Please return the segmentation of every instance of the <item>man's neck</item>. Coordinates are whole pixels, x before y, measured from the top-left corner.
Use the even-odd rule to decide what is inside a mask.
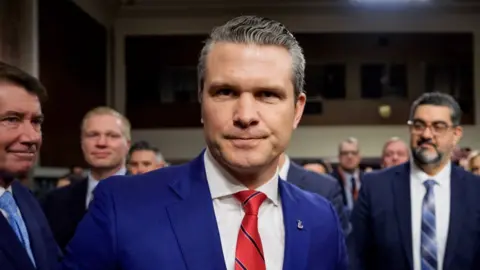
[[[107,178],[117,173],[122,167],[120,166],[121,167],[109,168],[110,169],[104,168],[91,168],[90,173],[91,175],[94,179],[99,181]]]
[[[278,165],[279,164],[278,159],[261,169],[256,168],[251,170],[250,172],[240,172],[229,169],[227,171],[238,181],[244,185],[249,189],[253,190],[265,184],[274,177],[277,171]]]

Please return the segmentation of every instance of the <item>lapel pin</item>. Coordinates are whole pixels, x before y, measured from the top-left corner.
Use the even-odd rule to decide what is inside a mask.
[[[301,220],[297,220],[297,227],[300,231],[301,230],[304,228],[303,224]]]

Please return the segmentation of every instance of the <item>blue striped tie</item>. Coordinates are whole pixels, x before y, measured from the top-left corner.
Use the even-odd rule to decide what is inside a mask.
[[[435,201],[434,189],[433,189],[436,182],[433,180],[428,180],[424,182],[426,188],[426,192],[425,196],[423,200],[422,211],[421,241],[421,260],[422,270],[437,270],[437,251],[436,228]]]
[[[35,267],[35,262],[31,248],[28,234],[26,226],[20,214],[20,212],[12,194],[8,191],[5,191],[3,195],[0,198],[0,209],[4,210],[7,215],[7,219],[10,225],[22,244],[31,260]]]

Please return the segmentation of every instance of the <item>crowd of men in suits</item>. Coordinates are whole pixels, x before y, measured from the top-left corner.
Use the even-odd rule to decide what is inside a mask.
[[[167,166],[158,150],[143,141],[131,146],[130,122],[123,115],[108,107],[95,108],[84,116],[81,132],[81,147],[89,168],[87,177],[73,180],[49,194],[39,203],[29,190],[19,183],[33,167],[42,142],[42,104],[47,92],[38,80],[16,67],[0,62],[0,222],[0,270],[97,269],[222,269],[289,270],[312,269],[338,270],[355,269],[469,270],[480,269],[480,205],[476,202],[480,189],[480,178],[452,164],[451,156],[463,134],[460,107],[452,97],[439,93],[426,93],[413,102],[409,116],[410,144],[394,138],[385,143],[382,170],[364,173],[358,169],[360,157],[358,140],[350,138],[339,144],[339,166],[329,175],[316,172],[318,166],[302,166],[295,164],[285,152],[292,133],[301,119],[306,100],[303,90],[305,61],[301,48],[293,35],[278,21],[254,16],[241,16],[215,28],[201,51],[198,68],[199,92],[206,149],[190,162],[177,166]]]

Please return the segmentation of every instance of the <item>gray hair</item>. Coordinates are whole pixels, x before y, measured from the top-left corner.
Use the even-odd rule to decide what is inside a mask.
[[[353,137],[349,137],[349,138],[343,140],[339,143],[338,147],[338,151],[341,152],[343,148],[343,145],[346,144],[353,144],[357,146],[357,149],[359,149],[359,142],[357,138]]]
[[[201,101],[206,70],[206,59],[213,45],[218,42],[228,42],[240,44],[271,45],[281,46],[288,50],[292,58],[292,82],[294,86],[295,95],[295,99],[304,92],[305,60],[303,51],[295,37],[288,30],[284,25],[274,20],[255,16],[241,16],[233,19],[218,27],[214,28],[201,51],[197,68],[198,79],[199,99]]]
[[[451,118],[452,124],[456,126],[460,125],[462,116],[462,112],[460,106],[453,97],[447,94],[438,92],[429,92],[421,95],[418,99],[414,101],[411,107],[409,120],[413,120],[416,111],[419,106],[424,105],[442,106],[450,108],[451,112]]]

